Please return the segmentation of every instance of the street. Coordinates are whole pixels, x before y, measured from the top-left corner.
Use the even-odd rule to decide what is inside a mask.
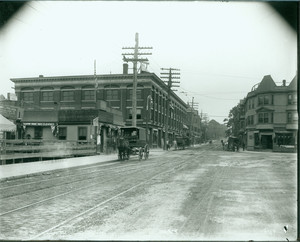
[[[162,151],[161,155],[150,154],[149,159],[140,161],[133,155],[129,161],[113,161],[46,172],[37,175],[12,179],[1,180],[0,239],[5,240],[29,239],[76,240],[231,240],[296,240],[297,223],[296,154],[267,152],[253,152],[247,151],[233,152],[223,151],[220,144],[213,143],[183,150]],[[288,224],[288,232],[282,229]]]

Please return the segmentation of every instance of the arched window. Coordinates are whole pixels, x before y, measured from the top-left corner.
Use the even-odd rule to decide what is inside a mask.
[[[143,99],[142,96],[143,85],[139,84],[137,84],[136,94],[136,98],[139,99]],[[127,85],[127,99],[130,99],[131,101],[132,97],[133,89],[133,85],[131,84],[129,85]]]
[[[95,87],[91,85],[87,85],[89,86],[83,86],[82,89],[82,100],[86,101],[95,100]]]
[[[21,90],[21,96],[24,102],[33,102],[34,92],[33,88],[24,88],[22,89]]]
[[[62,87],[61,90],[61,100],[64,101],[74,101],[74,88],[70,86],[64,86],[66,87]]]
[[[121,98],[118,97],[120,96],[119,91],[120,87],[117,85],[111,84],[113,85],[108,85],[104,86],[105,90],[106,100],[109,101],[117,101]]]
[[[53,98],[53,92],[54,94],[53,90],[55,90],[51,87],[44,87],[42,88],[41,89],[41,101],[51,101],[55,100]]]

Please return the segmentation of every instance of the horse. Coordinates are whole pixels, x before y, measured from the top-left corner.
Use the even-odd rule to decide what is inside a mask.
[[[119,161],[120,160],[124,160],[126,159],[128,160],[130,155],[130,151],[129,144],[128,140],[123,137],[121,137],[117,139],[118,156]]]

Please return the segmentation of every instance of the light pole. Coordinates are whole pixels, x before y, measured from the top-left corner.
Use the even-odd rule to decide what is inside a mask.
[[[148,95],[147,99],[146,110],[147,114],[146,123],[146,142],[148,145],[148,125],[149,113],[148,109],[149,111],[149,99],[152,105],[152,103],[153,103],[151,95]]]

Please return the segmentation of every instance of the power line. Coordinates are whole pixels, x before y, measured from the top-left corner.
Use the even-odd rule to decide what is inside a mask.
[[[143,63],[148,63],[148,59],[146,58],[139,57],[139,56],[146,55],[150,55],[153,53],[145,52],[142,53],[138,51],[142,49],[152,49],[152,47],[139,47],[139,42],[138,33],[136,33],[135,36],[135,47],[124,47],[121,49],[125,49],[134,50],[134,53],[123,53],[123,60],[126,62],[133,62],[133,69],[134,73],[133,84],[132,103],[132,126],[136,127],[136,108],[137,102],[136,97],[137,83],[137,64],[138,62]],[[128,58],[127,56],[133,55],[133,58]]]
[[[177,71],[180,71],[180,69],[170,68],[161,68],[162,71],[167,71],[169,72],[165,72],[159,73],[163,76],[159,77],[167,84],[167,92],[166,113],[165,126],[164,147],[166,150],[166,142],[168,138],[168,129],[169,115],[170,99],[171,89],[173,92],[172,87],[179,87],[179,85],[180,81],[177,79],[180,79],[179,75],[181,74]]]

